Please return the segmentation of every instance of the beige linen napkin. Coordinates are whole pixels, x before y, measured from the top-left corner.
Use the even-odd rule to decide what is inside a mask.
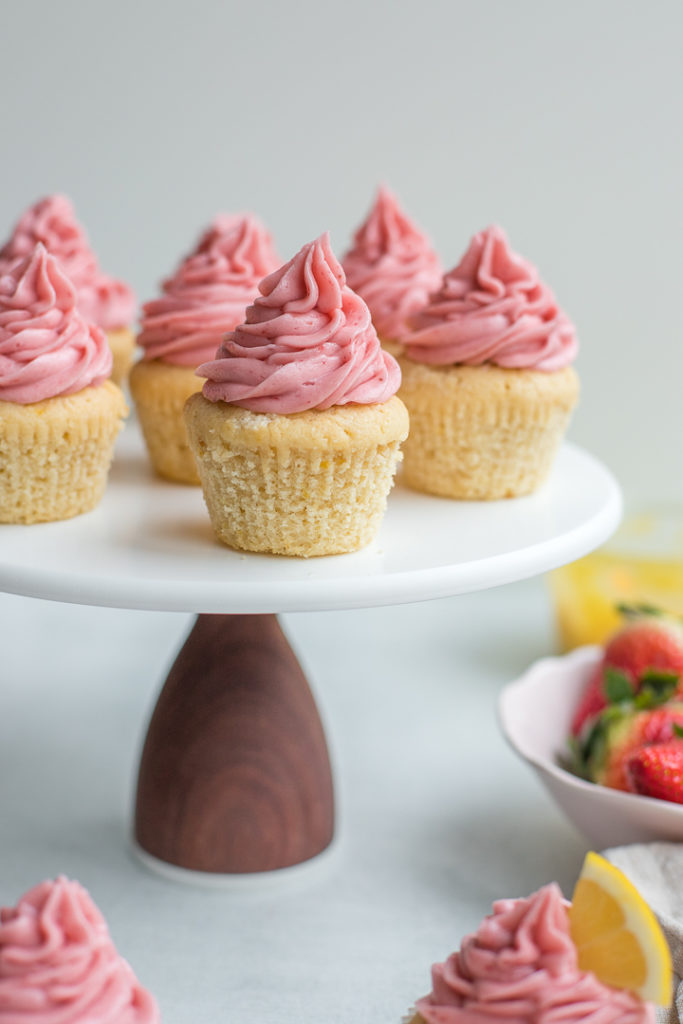
[[[612,848],[604,851],[604,856],[624,872],[636,887],[655,913],[665,934],[671,949],[674,974],[674,1002],[670,1009],[657,1008],[657,1024],[681,1024],[683,1018],[683,843],[660,843],[636,844]]]

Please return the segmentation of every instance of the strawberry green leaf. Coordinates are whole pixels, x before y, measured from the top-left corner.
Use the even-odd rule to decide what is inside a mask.
[[[612,667],[607,667],[604,676],[604,691],[609,704],[617,704],[632,699],[634,694],[634,688],[632,682],[626,674]]]
[[[569,737],[568,742],[568,749],[566,754],[560,754],[557,759],[560,766],[575,775],[588,780],[588,776],[583,751],[576,737]]]
[[[640,677],[640,682],[651,684],[655,686],[667,686],[674,685],[680,680],[680,674],[674,671],[664,669],[650,668],[644,671]]]
[[[663,613],[661,609],[645,603],[640,604],[617,603],[616,610],[627,619],[638,618],[645,616],[661,617]]]
[[[641,675],[639,692],[636,698],[636,705],[640,707],[655,707],[665,703],[673,696],[677,689],[680,678],[678,674],[661,670],[649,669]]]
[[[675,721],[672,725],[674,737],[683,738],[683,727],[677,723]]]

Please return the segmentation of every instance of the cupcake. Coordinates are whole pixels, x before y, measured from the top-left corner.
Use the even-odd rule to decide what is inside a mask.
[[[259,281],[279,265],[270,236],[261,222],[251,215],[219,215],[202,236],[195,250],[182,262],[174,275],[163,283],[163,296],[144,304],[138,341],[144,356],[131,371],[130,386],[151,460],[157,472],[168,480],[188,484],[200,484],[194,459],[188,446],[182,408],[189,396],[201,389],[202,382],[195,373],[198,364],[213,359],[224,335],[243,320],[246,307],[257,294]]]
[[[104,331],[113,356],[111,376],[115,383],[121,384],[125,380],[133,357],[134,337],[132,326],[135,315],[136,301],[134,294],[127,284],[105,274],[99,269],[97,261],[83,229],[77,220],[70,200],[62,195],[50,195],[26,210],[16,225],[10,239],[0,251],[0,275],[5,271],[7,263],[30,254],[39,241],[59,260],[63,270],[76,289],[79,310],[87,322],[95,324]]]
[[[432,988],[430,993],[417,1001],[414,1010],[404,1019],[411,1024],[467,1024],[502,1021],[512,1024],[549,1024],[561,1021],[565,1024],[593,1021],[602,1024],[655,1024],[655,1006],[632,990],[608,985],[592,971],[580,968],[577,948],[571,934],[568,906],[558,886],[552,882],[527,899],[503,899],[493,903],[493,911],[475,932],[465,938],[459,951],[432,967]]]
[[[93,509],[102,497],[117,435],[127,410],[122,392],[110,379],[112,357],[103,330],[86,321],[76,305],[76,292],[56,260],[40,242],[29,256],[14,261],[0,279],[0,523],[32,523],[64,519]]]
[[[87,892],[78,882],[59,877],[56,881],[45,881],[27,892],[14,908],[0,908],[0,1021],[52,1024],[158,1024],[160,1016],[156,1001],[138,982],[132,969],[116,950],[104,919]]]
[[[367,218],[354,234],[352,247],[343,258],[342,263],[348,285],[362,297],[369,307],[374,325],[383,346],[396,355],[400,348],[398,340],[405,332],[407,318],[427,303],[430,294],[440,286],[442,272],[441,263],[429,240],[401,209],[393,193],[383,185]]]
[[[511,251],[504,232],[495,226],[475,235],[460,263],[443,277],[440,289],[432,295],[425,307],[412,317],[403,339],[401,396],[410,413],[411,429],[406,448],[402,481],[417,490],[457,499],[499,499],[532,493],[549,472],[578,397],[578,378],[571,365],[578,348],[573,326],[531,264]]]
[[[259,283],[260,294],[246,312],[246,321],[227,335],[215,359],[199,367],[198,373],[207,378],[202,391],[189,399],[185,411],[190,445],[194,453],[211,521],[217,537],[231,547],[242,550],[308,557],[354,551],[369,543],[379,527],[409,424],[406,411],[396,394],[401,376],[395,359],[382,350],[366,304],[345,284],[345,275],[325,235],[303,247],[291,261]]]

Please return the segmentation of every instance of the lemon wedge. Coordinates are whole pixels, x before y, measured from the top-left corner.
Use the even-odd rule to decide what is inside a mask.
[[[590,852],[586,857],[575,888],[569,913],[571,936],[577,948],[579,968],[592,972],[604,983],[616,988],[631,990],[645,1000],[664,1006],[669,1005],[672,997],[672,968],[669,947],[655,916],[633,885],[619,869],[598,854]]]

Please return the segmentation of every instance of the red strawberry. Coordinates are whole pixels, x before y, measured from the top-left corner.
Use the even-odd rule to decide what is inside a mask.
[[[619,669],[636,682],[648,669],[654,668],[683,674],[683,628],[678,621],[652,611],[643,613],[635,611],[624,627],[611,638],[605,648],[604,660],[606,665]]]
[[[672,742],[645,746],[632,752],[626,760],[624,767],[629,790],[638,794],[678,803],[683,803],[683,740],[679,739]]]
[[[578,736],[586,723],[595,718],[605,707],[607,702],[603,687],[605,667],[604,659],[596,666],[582,694],[573,716],[571,724],[571,732],[572,736]]]
[[[616,633],[606,645],[601,663],[591,676],[574,715],[571,725],[571,734],[577,737],[586,724],[608,704],[604,689],[605,672],[609,668],[617,669],[630,679],[637,693],[643,675],[652,669],[674,673],[682,678],[677,691],[683,697],[683,627],[676,620],[670,619],[652,610],[636,609],[632,611],[624,609],[629,619],[623,628]]]
[[[594,749],[590,761],[590,777],[594,782],[613,788],[623,790],[629,789],[626,767],[633,753],[647,746],[670,743],[677,736],[677,727],[683,730],[683,703],[677,702],[666,706],[647,710],[629,712],[606,723],[602,740]]]

